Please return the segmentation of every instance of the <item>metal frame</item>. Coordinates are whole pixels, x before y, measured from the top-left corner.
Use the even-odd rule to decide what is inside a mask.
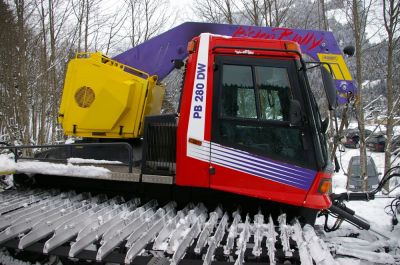
[[[141,168],[142,174],[149,175],[168,175],[170,176],[175,174],[176,152],[176,136],[177,124],[176,122],[177,114],[164,114],[166,115],[145,116],[142,155],[142,163]],[[153,168],[159,166],[166,168],[164,169]],[[168,129],[162,127],[169,127]]]

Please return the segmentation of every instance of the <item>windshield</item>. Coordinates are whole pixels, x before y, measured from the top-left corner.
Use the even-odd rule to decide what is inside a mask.
[[[326,95],[324,88],[324,84],[323,84],[321,71],[319,67],[314,67],[316,68],[311,68],[307,70],[307,77],[308,75],[311,91],[317,104],[322,121],[323,120],[329,117],[328,104],[327,98]]]
[[[308,82],[310,86],[311,96],[311,104],[315,114],[316,123],[318,130],[319,143],[321,147],[322,154],[325,164],[325,166],[330,165],[330,161],[329,154],[327,146],[327,141],[328,141],[326,133],[322,129],[322,121],[329,118],[328,103],[324,89],[324,85],[323,85],[321,72],[319,67],[313,68],[307,70],[307,74]]]

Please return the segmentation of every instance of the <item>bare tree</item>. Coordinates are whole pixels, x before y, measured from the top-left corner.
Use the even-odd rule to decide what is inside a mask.
[[[262,16],[264,20],[264,24],[267,26],[275,27],[279,27],[283,25],[285,23],[288,16],[289,12],[293,7],[292,6],[294,0],[262,0],[261,10]]]
[[[18,133],[16,138],[20,140],[24,144],[28,144],[30,140],[29,115],[29,107],[28,102],[30,101],[30,97],[28,89],[28,71],[26,62],[27,58],[28,37],[26,29],[26,24],[28,13],[28,8],[27,3],[23,0],[16,0],[14,1],[16,12],[16,27],[18,36],[17,39],[17,55],[16,62],[18,68],[15,77],[15,90],[14,103],[15,125],[18,129]]]
[[[194,3],[193,9],[194,13],[203,20],[208,22],[215,23],[222,23],[233,24],[237,22],[234,17],[237,8],[236,7],[233,0],[205,0],[205,1]]]
[[[363,64],[362,62],[364,54],[363,45],[366,39],[366,24],[369,12],[370,9],[373,3],[371,0],[367,3],[364,1],[356,0],[352,0],[350,7],[351,17],[350,21],[353,31],[355,41],[356,55],[356,79],[358,87],[358,92],[356,101],[357,105],[357,117],[358,125],[360,133],[359,137],[360,151],[360,156],[361,176],[363,179],[363,190],[366,191],[368,186],[367,163],[366,145],[365,130],[365,123],[363,101]]]
[[[129,34],[131,45],[135,46],[155,36],[161,32],[167,26],[168,22],[172,15],[168,9],[170,3],[166,0],[162,0],[158,1],[154,0],[124,0],[128,8],[129,12],[130,23],[128,27],[130,34]]]
[[[13,105],[14,95],[13,91],[15,82],[14,78],[17,71],[14,59],[16,56],[16,39],[17,35],[15,18],[8,4],[4,0],[0,0],[0,141],[10,141],[15,140],[14,135],[14,129],[11,125],[11,121],[14,117],[14,110]]]
[[[318,27],[321,28],[326,31],[327,29],[328,31],[328,22],[326,14],[326,7],[325,0],[319,0],[319,8],[320,12],[318,12],[319,16],[320,23],[318,24],[321,24],[321,19],[323,24]]]
[[[257,26],[261,26],[262,22],[261,21],[262,16],[261,11],[259,0],[242,0],[242,4],[244,8],[243,12],[242,10],[242,15],[253,25]]]
[[[108,36],[106,46],[105,53],[108,54],[113,44],[113,40],[123,26],[123,22],[124,22],[126,18],[128,13],[128,9],[124,10],[126,11],[122,15],[114,14],[109,17],[109,20],[111,20],[111,23],[107,26],[109,26]]]
[[[78,44],[77,51],[79,52],[81,51],[81,47],[82,31],[82,24],[84,19],[85,5],[86,1],[84,1],[78,0],[76,3],[72,0],[72,9],[77,19],[78,35],[78,41],[77,46]]]
[[[318,5],[318,1],[303,0],[299,0],[295,1],[291,0],[286,0],[284,1],[276,1],[279,3],[274,3],[274,21],[276,27],[282,26],[299,28],[308,29],[314,29],[319,27],[318,16],[315,16],[315,14],[319,14]]]
[[[382,0],[382,4],[383,10],[384,25],[387,35],[387,55],[386,78],[386,82],[387,88],[386,92],[387,98],[387,123],[386,128],[387,144],[385,152],[385,172],[387,172],[391,166],[392,145],[393,133],[395,108],[398,108],[398,97],[395,103],[394,85],[393,80],[393,62],[394,52],[395,48],[399,41],[399,37],[397,33],[399,32],[399,28],[400,2],[395,0]],[[389,184],[387,182],[387,190]]]

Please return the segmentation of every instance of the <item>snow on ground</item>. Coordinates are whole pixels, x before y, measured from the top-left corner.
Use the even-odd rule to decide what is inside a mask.
[[[390,243],[399,247],[400,229],[399,225],[392,227],[392,217],[385,212],[385,207],[391,203],[395,194],[389,194],[389,197],[382,196],[382,193],[377,194],[384,198],[377,198],[368,202],[362,201],[357,201],[345,202],[347,207],[355,211],[357,216],[361,217],[367,221],[371,226],[371,230],[374,230],[387,236],[390,240],[388,241],[373,232],[365,231],[360,230],[347,222],[343,222],[342,226],[335,232],[326,233],[327,241],[335,242],[342,246],[347,246],[346,252],[356,251],[360,248],[363,249],[365,244],[370,246],[378,244],[387,245],[389,241]],[[347,192],[346,188],[347,178],[345,174],[351,157],[359,155],[359,149],[354,149],[346,148],[344,152],[336,152],[341,168],[339,172],[334,174],[332,184],[334,193],[338,193]],[[374,253],[369,253],[371,254],[362,256],[358,259],[337,256],[335,259],[339,265],[349,264],[351,265],[362,264],[380,264],[380,263],[368,262],[365,260],[372,260]],[[373,158],[379,172],[384,173],[384,153],[372,152],[367,150],[367,155]],[[360,234],[359,238],[354,238],[352,242],[346,242],[346,238],[341,236],[352,234]],[[319,217],[316,222],[316,225],[324,226],[325,217]],[[329,224],[332,225],[334,220],[331,218]],[[394,253],[397,255],[400,253]],[[380,178],[384,175],[382,174]]]
[[[122,162],[118,161],[100,160],[90,159],[74,158],[71,158],[67,159],[67,162],[73,164],[122,164]]]
[[[385,213],[384,208],[389,205],[393,198],[377,198],[368,202],[358,201],[346,202],[346,205],[350,208],[356,211],[357,215],[358,215],[366,219],[381,229],[386,231],[391,228],[391,217]],[[333,190],[334,193],[340,193],[347,192],[346,186],[347,182],[347,177],[345,173],[348,169],[348,164],[352,156],[359,156],[359,149],[346,148],[344,152],[337,152],[337,155],[341,168],[339,172],[334,174],[332,182]],[[367,155],[372,157],[376,165],[379,173],[381,173],[380,178],[383,176],[384,168],[384,153],[376,152],[371,152],[367,150]],[[322,224],[323,218],[318,219],[318,223]],[[377,215],[380,218],[376,218]],[[344,225],[345,227],[348,225]]]
[[[17,163],[15,163],[12,156],[2,154],[4,155],[0,155],[0,172],[12,172],[32,174],[38,174],[57,175],[64,176],[85,177],[89,177],[102,176],[106,177],[111,173],[108,169],[100,167],[90,166],[80,166],[69,164],[60,164],[44,162],[32,161],[20,161]]]
[[[22,161],[15,164],[12,155],[0,155],[0,172],[18,172],[39,173],[76,176],[89,176],[109,173],[108,169],[90,166],[80,166],[69,164],[65,165],[61,164],[54,164],[42,162]],[[400,242],[400,225],[393,227],[391,216],[385,213],[385,208],[394,199],[386,197],[380,198],[367,202],[360,201],[346,202],[347,207],[354,210],[357,215],[367,220],[370,224],[372,229],[384,234],[390,239],[391,244],[398,246]],[[360,230],[348,223],[344,222],[339,230],[325,234],[327,242],[330,242],[338,248],[355,245],[356,246],[348,249],[356,249],[365,247],[365,245],[383,244],[387,244],[388,241],[370,232]],[[354,149],[346,148],[344,152],[338,152],[337,155],[341,166],[341,170],[333,175],[333,192],[338,193],[347,192],[346,187],[347,178],[346,174],[349,161],[352,156],[359,155],[359,149]],[[339,264],[375,264],[370,262],[365,262],[365,258],[357,259],[346,257],[336,256],[335,261]],[[384,153],[371,152],[366,153],[373,158],[379,172],[384,172]],[[350,242],[345,242],[350,238],[342,237],[351,233],[360,234],[359,238],[355,238]],[[325,220],[323,216],[316,220],[316,226],[323,226]],[[80,163],[87,163],[92,161],[73,159],[69,162]],[[331,219],[330,225],[334,221]],[[111,161],[102,161],[108,163]],[[372,259],[372,256],[366,259]]]

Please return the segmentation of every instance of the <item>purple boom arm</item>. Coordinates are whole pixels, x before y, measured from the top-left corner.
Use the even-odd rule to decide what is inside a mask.
[[[342,55],[332,32],[325,31],[294,29],[235,25],[204,23],[186,22],[159,35],[116,56],[114,59],[120,62],[146,72],[152,75],[157,75],[161,81],[164,78],[172,71],[173,67],[172,60],[187,58],[187,53],[186,49],[188,41],[204,32],[235,37],[246,37],[272,39],[287,40],[292,40],[297,42],[301,47],[302,53],[306,54],[315,60],[319,62],[318,53],[338,54]],[[339,94],[349,92],[356,93],[356,88],[352,81],[339,80],[335,80]],[[339,102],[343,103],[343,98],[339,97]]]

